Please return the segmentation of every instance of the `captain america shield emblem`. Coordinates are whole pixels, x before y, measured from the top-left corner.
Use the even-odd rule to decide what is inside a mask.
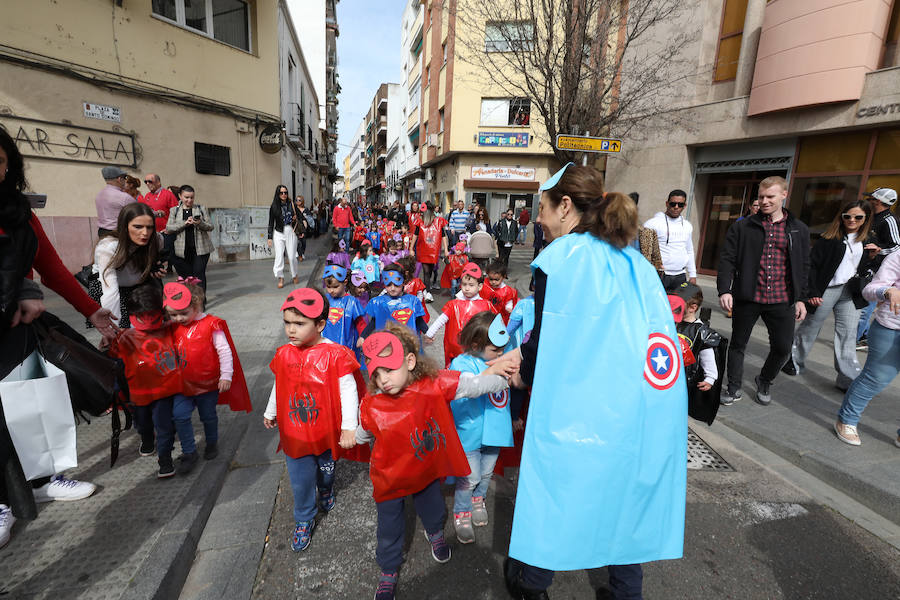
[[[680,370],[680,360],[678,348],[670,338],[661,333],[650,333],[644,371],[644,377],[651,386],[658,390],[667,390],[677,381]]]

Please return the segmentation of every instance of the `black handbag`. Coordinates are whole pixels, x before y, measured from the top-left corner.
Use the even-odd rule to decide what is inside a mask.
[[[93,272],[93,264],[83,266],[81,270],[76,272],[73,274],[76,280],[83,285],[86,289],[90,290],[92,281],[95,281],[99,283],[99,274]]]

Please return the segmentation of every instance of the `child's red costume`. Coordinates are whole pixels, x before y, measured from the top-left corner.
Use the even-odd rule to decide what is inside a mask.
[[[176,349],[171,325],[167,325],[158,329],[142,330],[131,328],[122,331],[110,347],[110,354],[123,360],[128,383],[130,400],[136,405],[145,406],[156,400],[181,393],[183,388],[182,369],[184,362]]]
[[[357,390],[361,397],[365,387],[356,359],[352,351],[338,344],[326,342],[307,347],[300,347],[289,344],[279,347],[269,366],[275,375],[276,385],[276,407],[281,448],[287,456],[294,458],[310,455],[318,455],[330,449],[334,458],[345,458],[366,461],[368,448],[359,446],[345,451],[339,444],[341,428],[341,406],[339,378],[352,373],[357,384]]]
[[[353,243],[357,244],[361,243],[366,237],[367,229],[365,226],[359,225],[355,227],[353,237]]]
[[[454,399],[459,380],[460,372],[442,371],[434,378],[424,378],[408,386],[399,395],[393,396],[381,393],[366,396],[361,403],[360,420],[362,428],[374,435],[376,439],[371,453],[370,476],[373,483],[373,498],[378,502],[404,497],[421,490],[438,478],[467,475],[470,471],[464,451],[458,437],[449,404]]]
[[[230,390],[219,393],[218,404],[228,404],[232,411],[240,411],[253,412],[248,388],[239,358],[226,322],[222,319],[211,315],[207,315],[202,318],[194,321],[185,326],[176,326],[173,333],[176,348],[186,364],[183,375],[183,393],[187,396],[195,396],[218,389],[218,382],[220,378],[220,370],[219,359],[212,342],[215,331],[221,331],[225,334],[232,355],[233,373]]]
[[[439,260],[442,240],[442,232],[447,223],[442,217],[434,217],[430,225],[426,226],[420,221],[418,224],[418,237],[416,243],[416,257],[419,262],[429,264],[437,264]]]
[[[509,323],[510,313],[506,308],[506,304],[511,301],[513,308],[518,301],[518,293],[516,289],[508,285],[503,285],[499,288],[492,288],[486,279],[480,290],[480,296],[490,302],[495,313],[501,314],[505,325]]]
[[[443,342],[446,366],[448,366],[451,360],[465,351],[459,343],[459,334],[468,321],[479,312],[488,311],[495,312],[489,301],[480,298],[472,300],[454,298],[445,304],[442,311],[449,319],[445,327]]]
[[[452,287],[452,280],[461,278],[463,268],[469,261],[467,254],[454,254],[449,258],[449,262],[444,269],[441,276],[440,284],[442,288],[448,288]]]
[[[418,278],[413,278],[404,284],[404,293],[417,297],[420,292],[424,292],[426,288],[423,282]],[[430,313],[422,302],[422,307],[425,313],[423,319],[427,324],[430,320]]]

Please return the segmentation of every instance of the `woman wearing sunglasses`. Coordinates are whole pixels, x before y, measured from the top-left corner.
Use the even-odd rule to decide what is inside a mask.
[[[862,295],[872,258],[863,248],[870,231],[872,208],[867,200],[854,200],[844,204],[830,225],[811,249],[807,305],[809,315],[796,330],[792,351],[792,359],[781,369],[790,376],[803,372],[805,360],[816,340],[825,320],[832,311],[835,319],[834,340],[834,364],[837,371],[836,386],[844,392],[861,371],[856,355],[856,329],[859,318],[859,309],[867,304]]]

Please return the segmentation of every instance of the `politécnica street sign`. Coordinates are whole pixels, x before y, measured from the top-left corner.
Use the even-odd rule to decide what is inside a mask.
[[[617,139],[613,139],[583,136],[568,135],[558,134],[556,142],[556,148],[563,150],[570,150],[584,152],[606,152],[613,153],[621,151],[622,141]]]

